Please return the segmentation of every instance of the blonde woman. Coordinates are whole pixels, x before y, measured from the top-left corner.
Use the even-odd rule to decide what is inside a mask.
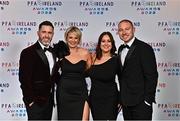
[[[81,40],[82,33],[81,32],[78,27],[72,26],[66,30],[65,35],[65,40],[68,46],[70,51],[69,55],[64,57],[60,62],[60,67],[62,72],[61,75],[60,80],[57,85],[57,100],[58,116],[58,120],[88,120],[89,118],[89,106],[87,101],[88,99],[88,94],[87,87],[85,79],[85,75],[84,73],[89,67],[91,63],[91,57],[89,53],[86,49],[79,47]]]

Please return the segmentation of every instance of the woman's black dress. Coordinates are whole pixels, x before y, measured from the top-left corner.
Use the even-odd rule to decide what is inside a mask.
[[[119,66],[118,63],[117,57],[114,56],[107,61],[101,64],[97,65],[93,65],[89,71],[89,75],[91,79],[91,88],[89,98],[90,105],[92,116],[94,120],[116,120],[118,112],[117,104],[118,106],[118,92],[117,85],[115,81],[115,77],[119,70],[118,69]]]
[[[88,94],[87,87],[85,79],[84,73],[86,66],[86,62],[83,60],[80,61],[74,64],[69,61],[69,60],[65,58],[63,59],[62,59],[60,64],[61,68],[62,71],[60,80],[57,86],[57,101],[58,115],[58,119],[61,120],[81,120],[82,118],[83,111],[85,102],[88,98]]]

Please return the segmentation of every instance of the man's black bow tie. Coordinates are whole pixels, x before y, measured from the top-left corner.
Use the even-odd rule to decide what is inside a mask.
[[[52,47],[46,48],[45,46],[44,51],[45,52],[47,51],[52,52],[53,51]]]
[[[123,48],[125,48],[129,49],[130,48],[129,45],[125,44],[127,45],[123,44],[121,45],[123,50]]]

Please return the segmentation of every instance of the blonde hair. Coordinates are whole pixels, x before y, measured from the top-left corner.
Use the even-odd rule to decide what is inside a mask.
[[[79,40],[79,44],[81,42],[82,34],[82,33],[79,28],[75,26],[72,26],[68,28],[67,29],[64,35],[65,41],[67,41],[68,34],[74,32],[75,32]]]

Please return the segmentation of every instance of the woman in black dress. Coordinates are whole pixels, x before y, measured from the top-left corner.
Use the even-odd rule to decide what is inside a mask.
[[[67,44],[69,48],[70,54],[62,59],[60,61],[61,74],[60,79],[57,85],[57,102],[58,116],[58,120],[88,120],[89,116],[89,106],[87,102],[88,98],[88,94],[87,87],[85,79],[85,75],[84,73],[91,63],[91,57],[88,51],[88,50],[82,48],[78,46],[80,42],[82,34],[78,27],[72,26],[67,29],[65,33],[65,39]]]
[[[96,51],[96,53],[92,56],[92,60],[93,64],[89,70],[89,74],[91,81],[91,88],[89,98],[90,105],[92,116],[94,120],[116,120],[118,112],[118,89],[115,80],[116,75],[120,72],[118,68],[118,60],[115,54],[116,49],[114,40],[112,34],[109,32],[103,32],[99,37],[97,46]]]

